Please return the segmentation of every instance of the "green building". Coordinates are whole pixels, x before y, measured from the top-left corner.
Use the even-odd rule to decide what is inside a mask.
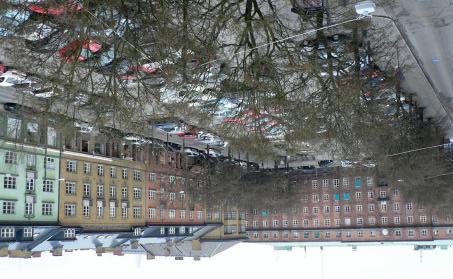
[[[48,120],[44,121],[31,117],[26,118],[22,115],[3,111],[0,115],[0,224],[55,224],[58,220],[58,207],[60,151],[57,147],[57,137],[56,130],[50,126]]]

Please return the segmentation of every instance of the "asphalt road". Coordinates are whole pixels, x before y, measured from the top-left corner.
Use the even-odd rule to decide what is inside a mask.
[[[421,79],[417,79],[417,73],[408,73],[402,87],[414,92],[419,96],[418,100],[420,104],[426,108],[428,115],[439,119],[443,119],[442,123],[448,137],[453,138],[453,95],[453,48],[451,47],[453,44],[453,0],[397,0],[397,7],[386,9],[387,14],[394,18],[405,38],[409,46],[414,50],[420,65],[424,70],[426,77]],[[430,84],[430,89],[426,89],[426,81]]]

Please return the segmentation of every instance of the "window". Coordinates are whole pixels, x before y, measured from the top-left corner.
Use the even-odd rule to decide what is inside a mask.
[[[283,227],[288,227],[288,222],[289,224],[288,220],[283,220],[282,223]]]
[[[381,211],[383,212],[387,212],[387,204],[385,203],[381,203],[380,206]]]
[[[374,212],[375,208],[375,205],[373,204],[368,204],[368,211],[370,212]]]
[[[388,223],[388,217],[384,216],[382,216],[381,219],[381,224],[383,225],[387,225]]]
[[[450,215],[447,215],[446,218],[446,223],[451,223],[451,219],[452,220]]]
[[[368,191],[368,199],[373,199],[374,197],[374,192],[372,191]]]
[[[319,181],[315,180],[312,180],[312,189],[316,190],[318,187],[318,183],[317,182]]]
[[[262,226],[265,228],[268,227],[268,221],[267,220],[263,220],[262,222]]]
[[[197,218],[198,220],[202,220],[203,218],[203,211],[198,211],[197,214]]]
[[[363,218],[360,217],[356,219],[357,225],[363,225]]]
[[[50,216],[52,215],[52,211],[53,205],[52,203],[42,203],[42,215],[46,216]]]
[[[110,186],[109,196],[112,198],[116,198],[116,186]]]
[[[15,228],[13,227],[1,227],[0,230],[0,238],[4,239],[13,238],[15,237]]]
[[[343,187],[347,189],[349,186],[349,178],[345,178],[347,177],[343,178]]]
[[[400,216],[395,216],[394,219],[394,223],[395,225],[399,225],[400,223]]]
[[[133,192],[134,199],[141,199],[141,189],[139,188],[135,188],[134,187]]]
[[[326,227],[330,226],[331,222],[330,224],[330,219],[324,219],[324,226],[328,226]]]
[[[369,217],[368,220],[368,224],[371,225],[375,225],[376,221],[375,217]]]
[[[426,229],[422,229],[421,231],[421,235],[423,236],[427,236],[427,230]]]
[[[341,224],[341,219],[335,219],[335,226],[340,226]]]
[[[73,172],[73,173],[77,172],[77,163],[76,161],[68,160],[67,159],[66,166],[66,171],[69,172]]]
[[[43,180],[43,192],[53,192],[53,181],[49,180]]]
[[[350,226],[351,224],[351,219],[349,218],[344,218],[344,223],[346,226]]]
[[[7,189],[16,189],[16,177],[10,176],[5,176],[4,179],[4,188]]]
[[[397,189],[396,188],[393,192],[393,196],[396,197],[400,196],[399,195],[399,190]]]
[[[319,196],[317,194],[313,194],[312,197],[313,202],[318,202],[319,200]]]
[[[169,233],[170,235],[174,235],[176,231],[175,227],[169,227]]]
[[[113,201],[110,205],[109,210],[109,215],[112,219],[113,218],[116,216],[116,209],[115,204]]]
[[[6,151],[5,156],[5,163],[8,164],[17,164],[17,153],[15,152],[10,151]]]
[[[103,215],[104,211],[103,202],[101,201],[97,201],[97,217],[98,217],[102,218],[104,214]]]
[[[149,190],[148,195],[148,199],[151,200],[155,200],[156,198],[156,190]]]
[[[112,178],[116,178],[116,167],[112,166],[111,168],[110,166],[110,177]]]
[[[176,182],[176,176],[169,176],[169,183],[171,184],[175,184]]]
[[[431,219],[432,223],[436,225],[437,223],[438,225],[438,221],[437,216],[433,215]]]
[[[103,197],[104,195],[104,189],[103,185],[97,185],[97,196],[99,197]]]
[[[83,216],[85,217],[89,217],[90,215],[90,206],[88,205],[83,205]]]
[[[33,228],[31,227],[25,227],[23,230],[23,237],[26,238],[33,238]]]
[[[128,169],[123,169],[122,172],[122,178],[125,180],[129,179],[128,178]]]
[[[293,219],[292,223],[293,225],[294,226],[298,226],[298,220],[297,219]]]
[[[141,218],[141,208],[139,207],[134,207],[133,210],[133,217],[136,218]]]
[[[370,231],[370,237],[375,237],[376,235],[376,231]]]
[[[335,206],[335,212],[339,213],[340,211],[341,213],[341,207],[339,206]]]
[[[357,234],[358,237],[363,237],[363,231],[358,231]]]
[[[349,205],[345,205],[344,208],[344,212],[349,213],[350,211],[350,206]]]
[[[413,206],[411,202],[407,203],[406,204],[406,209],[408,210],[412,210]]]
[[[35,168],[36,164],[36,155],[34,154],[27,154],[27,169],[34,168]]]
[[[3,213],[4,214],[15,214],[15,202],[13,201],[3,201],[3,207],[2,205]]]
[[[151,182],[155,182],[156,180],[156,174],[154,173],[150,173],[149,175],[149,179]]]
[[[91,185],[86,183],[83,186],[83,194],[85,197],[89,197],[91,194]]]
[[[312,210],[313,214],[318,214],[319,212],[319,208],[317,207],[313,207]]]
[[[122,198],[125,199],[128,197],[128,192],[127,187],[122,187],[121,194],[122,194]]]
[[[379,196],[381,199],[385,199],[387,195],[386,196],[386,191],[380,191]]]
[[[26,186],[26,190],[29,191],[34,191],[35,189],[35,179],[33,178],[29,178],[28,174],[27,173]]]
[[[85,162],[84,165],[84,174],[89,175],[91,174],[91,163],[89,163]]]
[[[408,231],[408,236],[411,237],[415,236],[415,231],[411,229],[409,230]]]
[[[157,214],[156,212],[156,208],[149,208],[148,211],[148,217],[151,219],[156,219]]]
[[[331,233],[329,232],[325,232],[325,238],[330,238],[331,237]]]
[[[184,220],[186,217],[186,211],[184,210],[180,210],[180,219]]]
[[[346,192],[347,193],[343,193],[343,197],[344,201],[349,201],[350,197],[350,194]]]
[[[424,224],[427,222],[427,217],[425,216],[420,216],[420,221],[423,225]]]
[[[76,214],[76,205],[74,204],[65,204],[64,207],[65,216],[75,216]]]
[[[362,205],[356,205],[356,212],[362,212]]]
[[[314,226],[319,226],[319,220],[318,219],[314,219],[313,222]]]
[[[394,203],[393,206],[393,210],[395,211],[399,211],[400,209],[399,203]]]
[[[395,236],[401,236],[401,230],[395,230]]]
[[[46,157],[44,159],[44,167],[48,169],[55,169],[55,162],[54,158]]]
[[[328,188],[329,186],[329,180],[327,179],[323,179],[323,188]]]
[[[102,165],[98,165],[97,168],[97,175],[100,176],[104,176],[104,166]]]
[[[75,195],[76,193],[76,183],[74,182],[67,182],[69,181],[65,182],[65,185],[66,195]]]
[[[122,218],[128,218],[128,209],[127,207],[123,205],[122,208]]]
[[[329,194],[323,194],[323,200],[325,201],[329,201]]]
[[[182,202],[185,198],[185,192],[181,191],[179,194],[179,198]]]
[[[169,215],[169,219],[175,219],[176,217],[176,210],[174,209],[169,209],[168,212]]]
[[[356,199],[357,200],[361,200],[362,196],[361,194],[363,194],[361,192],[357,192],[355,193]]]
[[[141,171],[137,170],[134,170],[133,173],[133,179],[136,181],[141,181]],[[176,181],[176,178],[175,179]],[[171,182],[171,179],[170,180]]]
[[[48,127],[47,132],[47,144],[50,146],[55,146],[56,144],[56,140],[57,136],[55,128],[51,127]]]
[[[339,179],[333,179],[333,187],[336,189],[340,188],[339,187]]]
[[[326,214],[330,213],[330,207],[328,206],[324,206],[323,209],[324,214]]]
[[[304,214],[308,214],[308,207],[303,207],[303,212]]]
[[[273,220],[273,227],[278,227],[278,225],[279,221],[277,220]]]
[[[355,178],[354,181],[354,186],[355,188],[359,188],[363,185],[362,184],[361,178]]]
[[[176,196],[177,195],[173,192],[172,191],[169,195],[169,197],[170,201],[174,201]]]
[[[407,216],[407,224],[413,224],[413,216]]]
[[[19,137],[21,130],[21,121],[20,119],[12,118],[8,117],[7,124],[7,137],[9,138],[13,138],[15,139]]]

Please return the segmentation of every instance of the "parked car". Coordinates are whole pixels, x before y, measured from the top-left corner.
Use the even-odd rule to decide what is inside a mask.
[[[65,62],[69,63],[77,61],[86,61],[89,59],[91,59],[102,50],[106,48],[104,45],[94,40],[88,39],[86,40],[75,40],[65,46],[59,50],[59,55]]]
[[[59,16],[71,13],[80,12],[82,9],[82,5],[76,1],[72,0],[69,0],[62,3],[56,3],[53,1],[41,1],[28,5],[28,9],[32,12],[37,14],[46,15]]]
[[[197,137],[197,135],[192,133],[193,132],[184,131],[186,132],[179,132],[175,134],[184,139],[196,139]]]
[[[40,49],[51,42],[54,37],[58,37],[59,32],[60,34],[60,29],[50,24],[46,24],[37,22],[38,23],[31,24],[26,26],[26,30],[23,36],[25,45],[29,50],[35,51]]]
[[[189,148],[185,148],[184,151],[185,155],[189,157],[196,157],[200,156],[200,152],[194,149]]]
[[[342,160],[341,163],[341,167],[346,168],[353,167],[353,162],[349,160]]]
[[[23,25],[30,17],[30,13],[26,11],[17,10],[13,9],[9,9],[4,12],[0,15],[0,36],[3,37],[11,36],[17,34],[15,29],[17,29]]]
[[[334,162],[333,160],[322,160],[318,161],[318,163],[319,167],[323,168],[325,167],[329,167],[333,166]]]
[[[3,104],[4,110],[12,112],[15,112],[21,109],[22,107],[22,105],[15,103],[8,102]]]
[[[35,79],[31,77],[24,73],[14,70],[10,70],[0,75],[0,86],[5,87],[26,86],[30,86],[33,84],[37,83],[37,79]]]

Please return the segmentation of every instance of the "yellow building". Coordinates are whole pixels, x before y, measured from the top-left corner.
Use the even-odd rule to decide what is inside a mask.
[[[110,158],[69,151],[62,152],[61,165],[59,218],[60,224],[66,226],[75,226],[90,230],[105,231],[128,229],[133,227],[145,225],[145,203],[146,199],[145,180],[145,165],[139,162],[125,159]]]

